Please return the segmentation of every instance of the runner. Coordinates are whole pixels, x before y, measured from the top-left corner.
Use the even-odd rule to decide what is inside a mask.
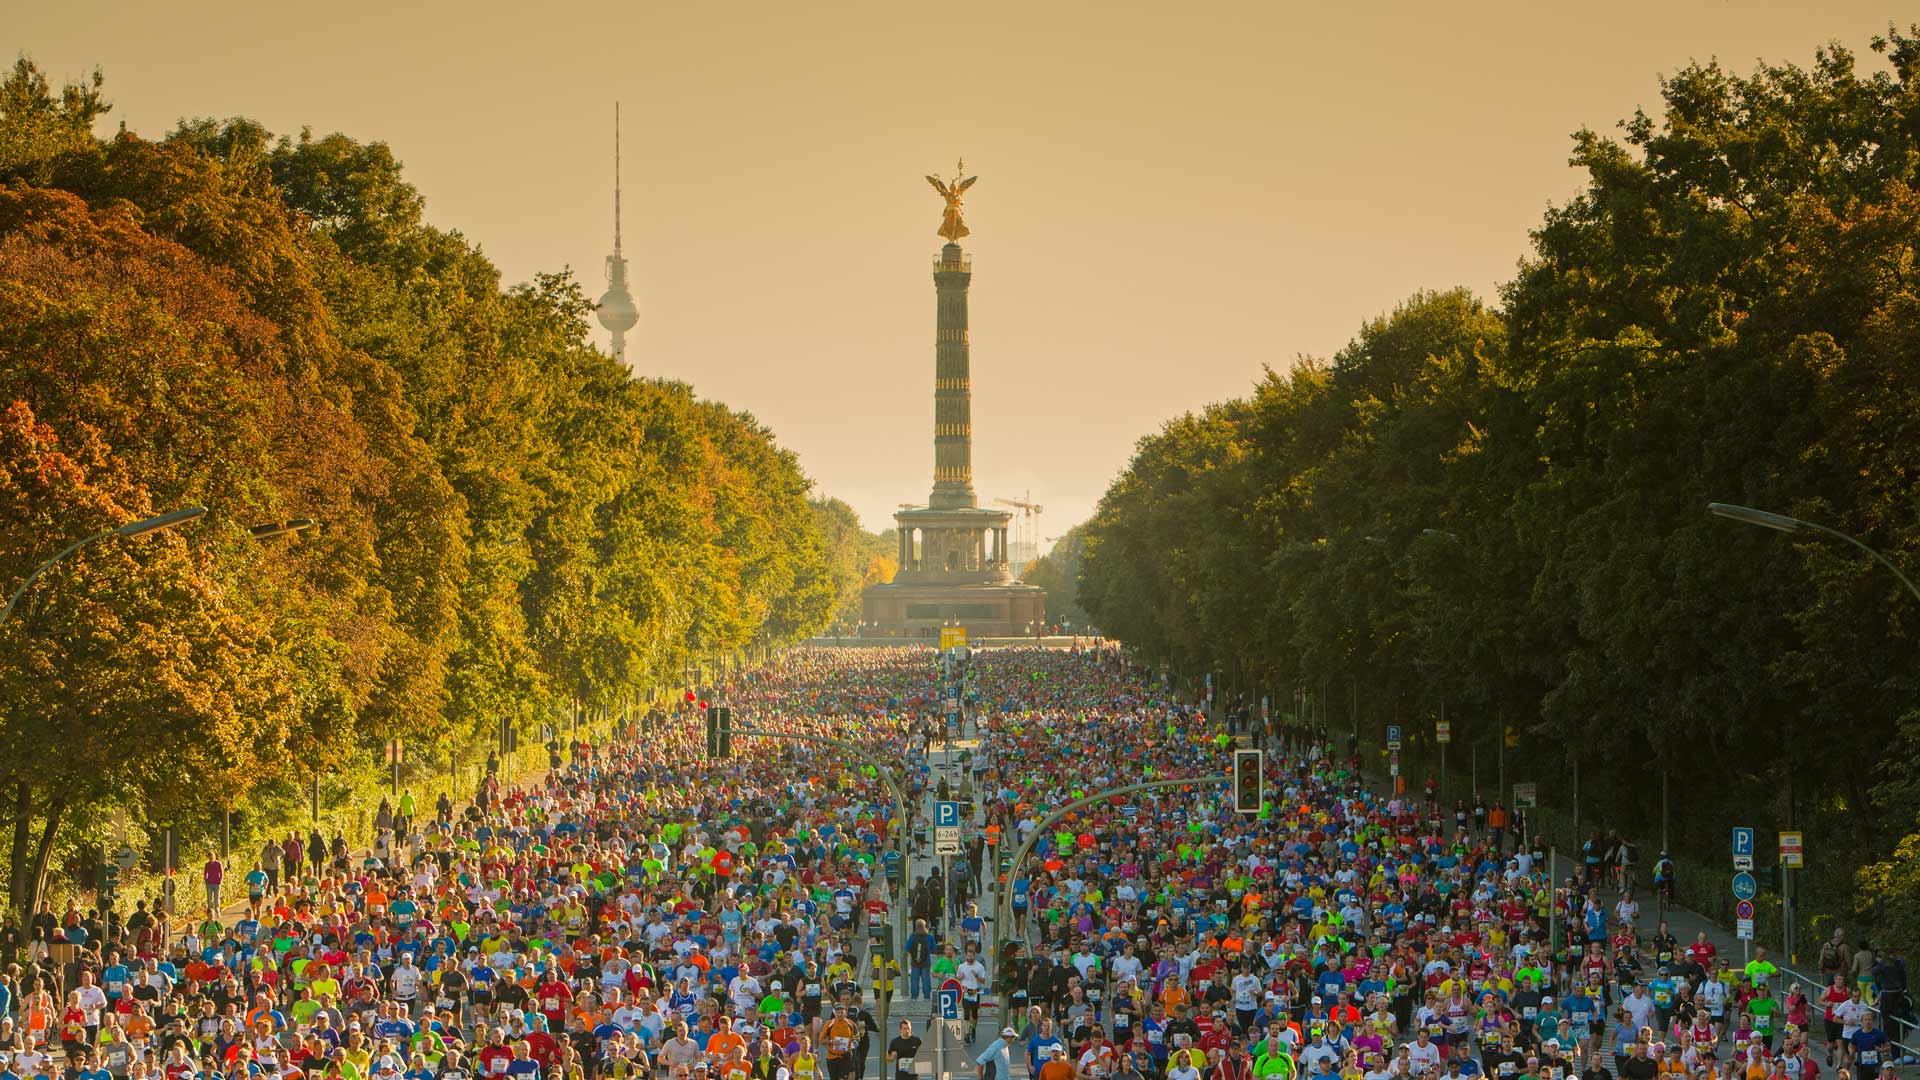
[[[927,1000],[944,977],[959,981],[972,1061],[996,1080],[1064,1073],[1066,1080],[1242,1080],[1599,1077],[1645,1071],[1702,1080],[1729,1069],[1742,1080],[1811,1080],[1805,1030],[1817,1006],[1833,1061],[1873,1080],[1894,1053],[1846,970],[1814,1001],[1792,995],[1764,950],[1735,977],[1703,934],[1684,952],[1665,925],[1641,943],[1633,898],[1602,899],[1601,876],[1630,874],[1633,855],[1597,832],[1570,879],[1548,882],[1545,849],[1497,802],[1464,809],[1376,790],[1329,741],[1263,725],[1244,709],[1211,720],[1112,650],[1018,648],[976,652],[968,689],[980,743],[951,792],[972,795],[999,843],[934,875],[923,857],[885,872],[906,820],[878,771],[825,746],[736,735],[730,759],[708,761],[698,709],[679,707],[628,742],[556,744],[559,768],[519,787],[490,771],[467,806],[393,807],[371,853],[314,834],[278,837],[263,853],[231,918],[189,932],[146,909],[110,935],[46,912],[39,965],[5,994],[14,1022],[0,1027],[21,1080],[54,1070],[214,1080],[642,1080],[840,1080],[909,1075],[922,1046],[908,1023],[883,1044],[870,1006],[904,967],[910,1000]],[[935,790],[926,730],[944,731],[940,672],[924,648],[800,651],[716,689],[741,727],[845,739],[902,768],[915,794]],[[1170,787],[1057,813],[1086,794],[1144,780],[1189,780],[1228,772],[1235,727],[1267,752],[1266,804],[1240,816],[1213,782]],[[893,902],[916,919],[890,965],[868,954],[869,926],[891,922]],[[984,1049],[974,1037],[983,1003],[1004,992],[1012,1025]],[[72,983],[49,980],[55,934],[80,956]],[[1032,856],[1003,876],[998,860],[1031,838]],[[1004,897],[1014,925],[995,925]],[[1002,961],[1002,938],[1024,947]]]

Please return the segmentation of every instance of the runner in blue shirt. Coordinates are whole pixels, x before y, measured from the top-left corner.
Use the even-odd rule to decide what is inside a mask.
[[[113,961],[101,970],[100,984],[109,1002],[118,1002],[127,987],[131,974],[128,968],[118,960],[118,953],[109,953]]]
[[[1861,1015],[1861,1027],[1851,1038],[1854,1055],[1856,1080],[1876,1080],[1887,1060],[1890,1041],[1885,1032],[1878,1027],[1876,1014],[1872,1010]]]

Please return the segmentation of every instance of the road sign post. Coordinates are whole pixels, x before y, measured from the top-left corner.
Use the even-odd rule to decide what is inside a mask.
[[[1782,963],[1793,962],[1794,931],[1793,896],[1791,882],[1793,870],[1803,867],[1803,833],[1796,831],[1780,831],[1778,846],[1781,869],[1782,921]]]
[[[961,821],[959,803],[951,801],[936,801],[935,806],[934,839],[936,855],[950,856],[959,854],[961,849]]]
[[[1752,907],[1751,901],[1757,894],[1757,883],[1753,875],[1746,871],[1737,871],[1732,876],[1731,890],[1737,902],[1751,913]],[[1743,958],[1750,958],[1751,941],[1753,937],[1753,922],[1751,917],[1736,919],[1736,935],[1743,943]],[[1736,858],[1738,854],[1742,830],[1735,829],[1735,840]],[[1752,829],[1744,830],[1748,845],[1752,840]]]
[[[935,1080],[945,1080],[950,1074],[946,1066],[948,1036],[961,1037],[959,1029],[961,1018],[960,1010],[961,988],[957,980],[947,979],[936,989],[936,1017],[929,1023],[934,1039],[933,1068]]]
[[[400,766],[404,759],[404,743],[398,739],[389,739],[386,744],[385,760],[391,766],[392,792],[397,799],[400,789]]]

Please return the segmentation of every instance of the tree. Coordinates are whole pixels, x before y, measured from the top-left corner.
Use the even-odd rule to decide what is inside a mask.
[[[826,548],[835,597],[832,621],[852,624],[861,618],[861,595],[868,586],[891,581],[897,570],[897,535],[893,529],[877,534],[866,531],[854,510],[841,499],[827,497],[811,499],[815,522]]]
[[[39,904],[49,864],[64,824],[101,817],[109,799],[159,820],[213,809],[222,793],[191,778],[215,775],[268,776],[282,769],[283,748],[298,717],[285,659],[274,646],[271,613],[253,601],[247,586],[205,548],[195,550],[176,534],[160,533],[140,540],[89,545],[36,585],[34,593],[0,631],[0,687],[6,698],[0,717],[1,780],[14,813],[8,892],[21,923]],[[0,538],[13,553],[6,577],[8,591],[39,561],[74,539],[157,511],[146,490],[130,482],[111,448],[85,428],[67,445],[23,403],[16,402],[0,415]]]
[[[1078,580],[1084,553],[1085,525],[1075,525],[1055,542],[1048,554],[1038,559],[1023,570],[1022,581],[1046,589],[1046,620],[1053,624],[1071,623],[1083,627],[1089,625],[1089,615],[1078,604]]]
[[[102,94],[104,74],[96,69],[87,81],[67,83],[56,98],[47,77],[29,60],[21,55],[0,85],[0,172],[37,167],[61,155],[90,149],[93,145],[92,126],[97,119],[112,109]]]
[[[336,136],[279,138],[249,119],[186,121],[158,144],[126,133],[100,143],[89,128],[105,108],[99,78],[56,95],[25,60],[0,90],[0,402],[19,402],[15,453],[24,476],[71,458],[65,488],[19,482],[7,572],[18,582],[54,521],[69,531],[155,505],[209,505],[207,521],[112,575],[91,573],[110,552],[74,564],[31,624],[71,630],[72,657],[0,634],[0,670],[79,671],[125,691],[125,709],[144,708],[157,725],[141,729],[79,679],[47,678],[0,704],[0,737],[16,752],[0,783],[24,800],[12,844],[14,904],[31,904],[52,851],[109,811],[204,831],[216,808],[285,812],[294,780],[327,772],[363,778],[387,738],[466,743],[491,738],[501,720],[528,729],[569,699],[596,702],[679,678],[685,666],[808,635],[829,619],[837,589],[799,461],[750,416],[698,397],[685,385],[636,378],[588,343],[592,305],[565,273],[504,289],[496,269],[461,235],[426,225],[423,202],[387,146]],[[76,753],[88,776],[30,772],[28,748],[83,735],[81,725],[122,739],[127,760]],[[255,546],[243,527],[298,516],[322,523],[296,545]]]
[[[1704,512],[1709,500],[1744,503],[1822,521],[1910,563],[1920,549],[1911,478],[1920,468],[1920,280],[1910,271],[1920,244],[1920,139],[1914,124],[1920,31],[1875,40],[1891,70],[1862,75],[1846,49],[1821,49],[1809,68],[1765,65],[1748,77],[1698,63],[1661,82],[1662,110],[1628,119],[1618,141],[1584,130],[1573,141],[1587,190],[1547,214],[1496,312],[1463,292],[1423,293],[1366,327],[1329,363],[1309,359],[1260,381],[1249,397],[1179,419],[1145,440],[1088,525],[1080,598],[1094,619],[1154,662],[1278,683],[1347,681],[1370,729],[1448,706],[1467,742],[1512,754],[1564,810],[1577,772],[1582,814],[1645,841],[1656,833],[1665,774],[1683,863],[1724,857],[1710,839],[1756,818],[1803,830],[1836,854],[1798,879],[1802,910],[1862,908],[1908,948],[1917,922],[1897,897],[1920,818],[1913,638],[1920,607],[1854,548],[1736,526]]]

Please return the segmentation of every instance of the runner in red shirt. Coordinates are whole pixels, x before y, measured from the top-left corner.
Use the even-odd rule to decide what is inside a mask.
[[[565,1030],[566,1017],[574,996],[571,987],[555,972],[550,971],[538,985],[534,994],[538,1008],[547,1018],[549,1032]]]
[[[1687,950],[1689,957],[1704,969],[1710,971],[1717,956],[1717,949],[1707,938],[1705,931],[1698,933],[1696,942],[1690,945]]]
[[[514,1056],[512,1050],[504,1044],[504,1030],[496,1028],[491,1034],[489,1044],[481,1049],[476,1057],[483,1078],[497,1078],[505,1076],[508,1067]]]

